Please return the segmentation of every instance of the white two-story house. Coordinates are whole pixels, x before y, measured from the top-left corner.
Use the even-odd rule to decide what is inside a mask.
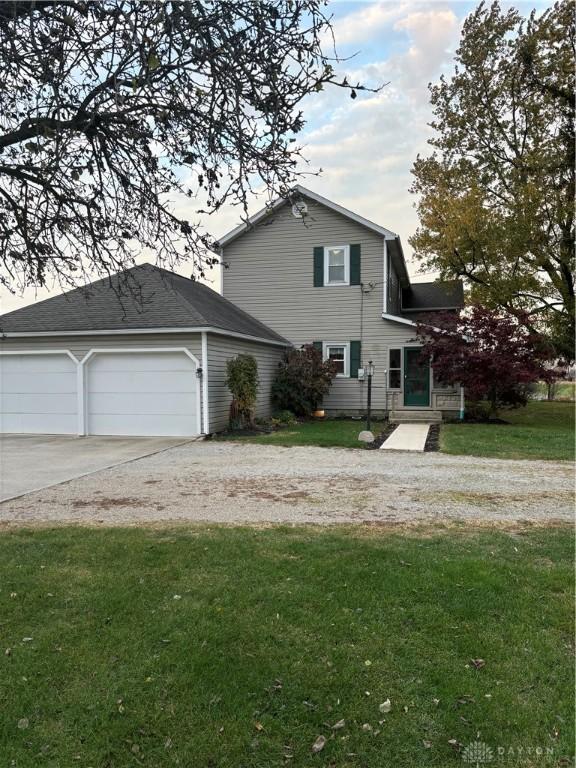
[[[299,185],[290,200],[281,200],[262,210],[219,240],[223,264],[221,292],[223,296],[295,345],[313,344],[337,364],[338,374],[323,405],[329,415],[359,413],[366,408],[367,386],[363,371],[370,360],[374,366],[372,408],[380,412],[425,411],[453,415],[459,410],[460,388],[435,381],[430,364],[422,363],[418,340],[415,335],[416,320],[424,320],[438,311],[459,309],[463,304],[463,290],[460,282],[412,283],[407,270],[400,239],[397,234]]]

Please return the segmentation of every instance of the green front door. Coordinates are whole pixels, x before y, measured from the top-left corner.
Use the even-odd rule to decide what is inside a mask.
[[[404,348],[404,406],[415,406],[428,407],[430,404],[430,369],[428,361],[421,361],[421,348]]]

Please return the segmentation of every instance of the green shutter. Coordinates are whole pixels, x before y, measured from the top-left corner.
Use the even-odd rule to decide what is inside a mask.
[[[323,354],[323,342],[321,341],[312,341],[312,346],[322,354]]]
[[[314,260],[313,258],[314,270],[314,287],[322,287],[324,284],[324,249],[323,245],[318,247],[314,247],[313,252]]]
[[[360,244],[350,245],[350,285],[361,285],[361,248]]]
[[[350,341],[350,378],[358,378],[358,370],[361,364],[361,341]]]

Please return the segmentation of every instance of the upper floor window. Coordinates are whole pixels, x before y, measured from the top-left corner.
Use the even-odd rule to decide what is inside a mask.
[[[350,285],[350,247],[346,245],[344,246],[330,246],[324,248],[324,285]]]

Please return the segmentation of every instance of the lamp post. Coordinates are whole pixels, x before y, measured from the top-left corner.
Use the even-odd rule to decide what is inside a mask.
[[[366,427],[367,431],[371,431],[371,411],[372,389],[372,379],[374,372],[374,366],[372,360],[370,360],[367,366],[366,371],[368,383],[367,396],[367,422]]]

